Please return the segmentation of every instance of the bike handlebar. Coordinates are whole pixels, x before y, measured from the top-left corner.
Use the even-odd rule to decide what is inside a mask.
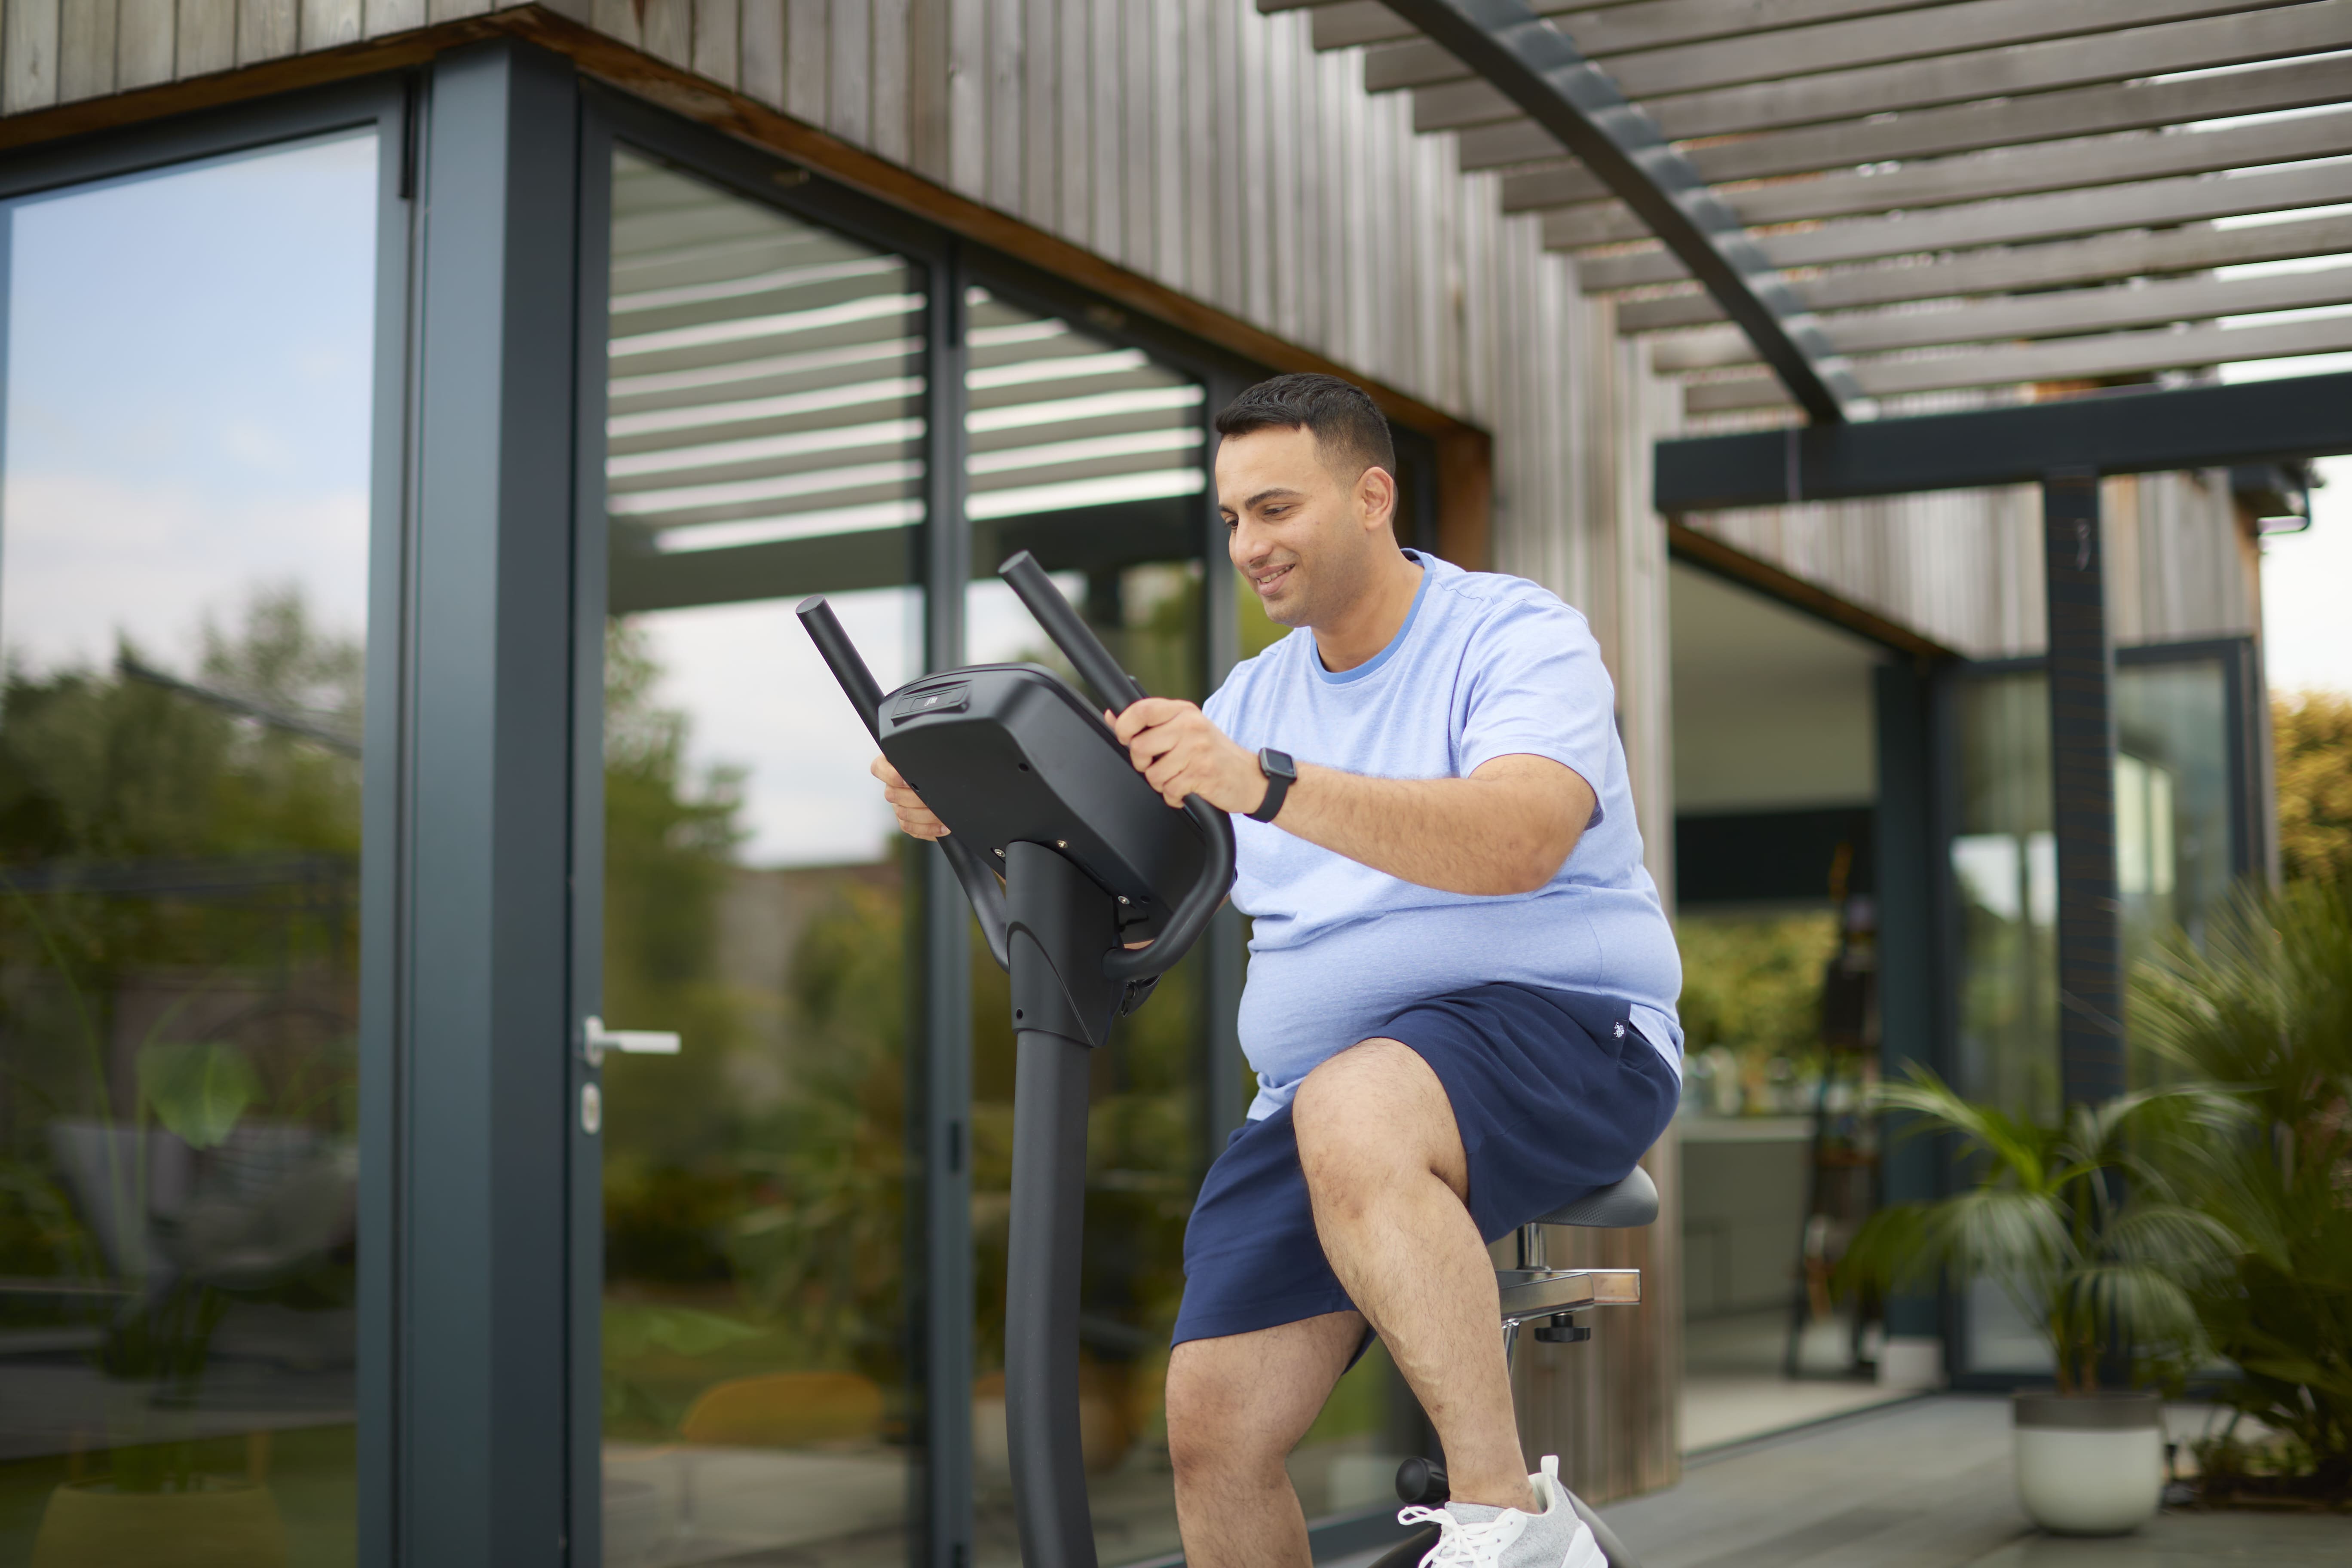
[[[1202,932],[1230,888],[1234,869],[1234,842],[1230,818],[1197,795],[1187,795],[1183,807],[1206,839],[1207,855],[1201,877],[1183,897],[1159,936],[1140,949],[1113,949],[1102,961],[1107,979],[1134,981],[1159,976],[1179,961]],[[1105,706],[1116,713],[1147,695],[1117,661],[1055,585],[1029,552],[1022,550],[1002,564],[1000,574]]]

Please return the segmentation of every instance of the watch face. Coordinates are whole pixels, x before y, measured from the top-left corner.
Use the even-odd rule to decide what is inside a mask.
[[[1271,748],[1266,748],[1262,752],[1260,759],[1262,770],[1270,775],[1277,775],[1286,778],[1296,778],[1296,764],[1288,753]]]

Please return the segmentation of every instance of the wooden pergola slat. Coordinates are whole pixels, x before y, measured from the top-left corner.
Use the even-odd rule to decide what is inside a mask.
[[[1756,243],[1771,264],[1779,268],[1809,267],[2074,237],[2103,230],[2184,224],[2352,201],[2352,164],[2333,163],[2230,177],[2199,177],[2158,181],[1935,210],[1919,216],[1864,219],[1759,237]],[[1674,280],[1681,276],[1680,263],[1667,250],[1652,249],[1589,258],[1580,266],[1587,289],[1599,291]]]
[[[2026,150],[1921,162],[1880,174],[1850,171],[1809,180],[1779,182],[1721,193],[1726,203],[1751,227],[1933,208],[2053,192],[2291,163],[2352,154],[2352,109],[2336,112],[2169,135],[2147,133],[2060,142]],[[1638,216],[1617,202],[1591,202],[1561,208],[1528,201],[1526,187],[1505,180],[1504,211],[1545,210],[1548,242],[1556,247],[1622,244],[1647,237],[1648,231]]]
[[[2147,285],[2063,291],[1933,311],[1894,311],[1822,319],[1822,333],[1837,352],[1851,355],[2032,338],[2077,337],[2085,332],[2201,321],[2227,316],[2352,304],[2352,266],[2234,278],[2206,278]],[[1715,369],[1757,363],[1753,348],[1735,328],[1724,327],[1660,341],[1653,349],[1653,367],[1667,372]]]
[[[1957,3],[1895,9],[1874,5],[1874,14],[1773,30],[1722,31],[1691,43],[1662,37],[1663,47],[1606,45],[1606,21],[1580,32],[1573,14],[1555,18],[1590,58],[1604,60],[1632,96],[1684,92],[2094,34],[2171,21],[2272,8],[2294,0],[1960,0]],[[1474,74],[1436,44],[1423,38],[1371,47],[1365,61],[1367,90],[1389,91],[1465,79]],[[1718,5],[1717,14],[1727,21],[1735,7]]]
[[[1817,312],[1920,300],[1948,299],[2197,272],[2214,268],[2352,253],[2352,214],[2226,227],[2196,226],[2109,233],[2087,239],[1962,254],[1932,263],[1855,268],[1789,279],[1792,292]],[[1617,308],[1621,331],[1644,332],[1724,320],[1707,295],[1689,291],[1622,300]]]
[[[1934,357],[1859,362],[1853,366],[1854,380],[1869,396],[1884,397],[1925,392],[2117,377],[2166,370],[2194,369],[2232,362],[2352,352],[2352,316],[2231,328],[2208,322],[2177,331],[2107,333],[2056,343]],[[1789,397],[1775,377],[1755,374],[1685,383],[1685,407],[1694,415],[1785,405]]]
[[[1622,83],[1670,141],[1754,132],[2184,71],[2251,63],[2352,47],[2352,0],[2304,0],[2273,9],[2131,28],[2126,31],[1815,74],[1717,89],[1675,92]],[[1485,81],[1469,80],[1414,91],[1414,124],[1423,132],[1490,124],[1517,117],[1510,101]]]

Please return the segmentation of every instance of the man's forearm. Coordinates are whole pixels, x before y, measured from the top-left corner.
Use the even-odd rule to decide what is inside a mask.
[[[1465,778],[1404,780],[1373,777],[1302,763],[1277,816],[1276,826],[1306,840],[1406,881],[1450,892],[1493,895],[1531,892],[1550,879],[1571,851],[1590,810],[1589,794],[1582,815],[1560,800],[1556,782],[1508,768]],[[1575,794],[1585,794],[1581,781],[1556,764],[1528,757],[1497,763],[1523,762],[1567,774]]]

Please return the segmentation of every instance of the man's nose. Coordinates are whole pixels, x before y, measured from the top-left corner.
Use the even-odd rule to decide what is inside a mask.
[[[1271,552],[1271,542],[1257,536],[1249,521],[1245,518],[1239,521],[1230,537],[1228,556],[1238,569],[1250,570],[1263,563]]]

